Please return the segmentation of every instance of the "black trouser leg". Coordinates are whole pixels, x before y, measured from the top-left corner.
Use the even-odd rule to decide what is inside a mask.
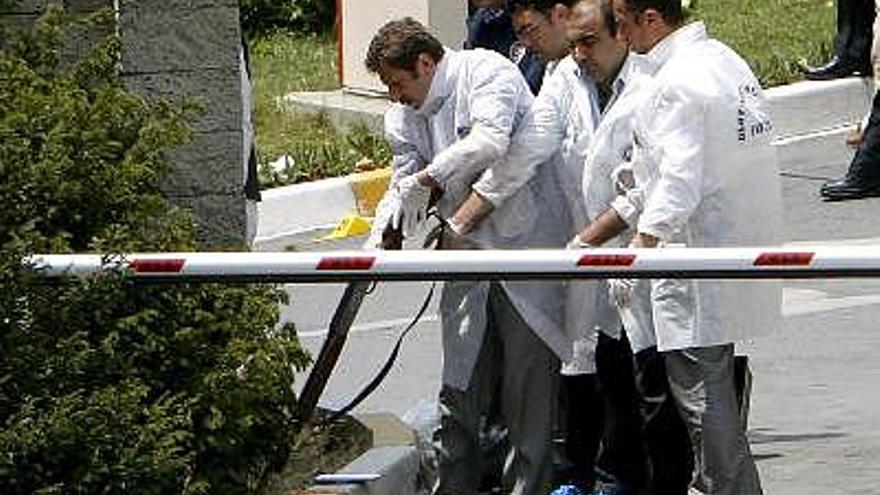
[[[694,459],[689,437],[683,421],[677,410],[671,395],[664,359],[654,346],[635,354],[636,370],[636,384],[640,396],[645,438],[651,470],[651,483],[654,495],[686,495],[693,475]]]
[[[562,483],[575,485],[586,493],[592,491],[595,480],[595,461],[599,446],[604,419],[604,406],[599,396],[597,377],[594,373],[561,377],[561,396],[565,419],[565,454],[570,466],[559,476]]]
[[[877,92],[874,97],[868,123],[864,131],[864,140],[860,145],[852,161],[847,174],[847,179],[855,182],[871,184],[880,183],[880,92]]]
[[[873,35],[873,22],[875,14],[874,0],[837,0],[837,25],[838,31],[835,44],[835,50],[838,57],[842,60],[849,62],[854,65],[868,67],[870,66],[870,54]]]
[[[621,484],[636,489],[645,485],[648,471],[644,440],[642,434],[642,421],[639,411],[639,404],[635,382],[633,357],[629,343],[624,334],[619,340],[606,336],[600,332],[596,352],[596,361],[600,387],[606,409],[602,446],[597,464],[599,468],[610,474]]]

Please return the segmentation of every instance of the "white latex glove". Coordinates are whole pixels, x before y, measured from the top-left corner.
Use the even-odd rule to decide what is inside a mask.
[[[431,189],[420,184],[417,179],[416,175],[411,175],[401,179],[397,185],[398,194],[400,201],[400,205],[392,217],[392,224],[395,229],[401,229],[405,238],[415,234],[417,226],[427,218],[427,211],[429,204]]]
[[[631,305],[636,280],[632,279],[609,279],[608,282],[610,298],[614,305],[620,308],[625,308]]]
[[[395,189],[389,189],[377,206],[372,223],[370,235],[364,244],[362,249],[371,250],[381,249],[384,231],[393,217],[400,208],[401,203],[398,191]]]

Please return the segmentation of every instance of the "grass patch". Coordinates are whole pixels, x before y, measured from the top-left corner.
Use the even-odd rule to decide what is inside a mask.
[[[765,87],[786,84],[803,79],[799,64],[801,60],[813,65],[825,63],[830,58],[836,27],[836,13],[834,0],[695,0],[694,16],[706,21],[710,35],[728,44],[746,59]]]
[[[337,70],[337,44],[332,37],[279,32],[260,36],[251,43],[251,61],[255,85],[255,129],[261,160],[260,175],[263,188],[341,175],[355,171],[359,162],[369,161],[381,165],[390,163],[390,153],[382,138],[361,127],[346,134],[337,133],[326,117],[293,113],[278,107],[277,98],[290,92],[338,89]],[[730,45],[748,61],[765,87],[789,83],[802,79],[799,63],[822,64],[830,58],[836,26],[834,0],[696,0],[693,16],[706,21],[710,35]],[[292,156],[293,162],[286,170],[273,171],[267,163],[283,155]]]
[[[339,87],[337,75],[337,46],[335,40],[328,36],[305,35],[285,32],[275,32],[256,39],[250,45],[251,65],[254,76],[254,121],[257,145],[260,152],[260,184],[264,188],[348,174],[371,165],[363,166],[367,162],[381,165],[390,163],[390,152],[381,137],[373,134],[364,127],[356,127],[346,134],[337,132],[326,116],[301,114],[282,109],[277,100],[280,96],[297,91],[333,90]],[[284,155],[292,157],[286,168],[274,171],[268,163]]]

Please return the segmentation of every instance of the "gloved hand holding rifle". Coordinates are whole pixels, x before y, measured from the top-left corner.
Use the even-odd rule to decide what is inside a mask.
[[[440,221],[440,226],[429,234],[425,246],[430,245],[432,240],[437,240],[437,249],[479,249],[477,244],[464,236],[464,232],[454,219],[443,219],[432,209],[443,195],[442,189],[433,185],[433,181],[424,171],[401,179],[395,187],[391,188],[377,207],[374,223],[378,226],[385,225],[382,230],[374,229],[365,245],[365,249],[402,250],[403,240],[415,236],[420,225],[433,215]]]

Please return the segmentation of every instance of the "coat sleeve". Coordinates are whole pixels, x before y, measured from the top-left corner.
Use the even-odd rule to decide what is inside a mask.
[[[417,172],[425,168],[427,161],[425,157],[425,150],[428,144],[426,133],[419,132],[420,127],[418,121],[419,117],[402,105],[394,104],[386,113],[384,119],[384,135],[392,154],[392,178],[390,186],[394,186],[399,179]]]
[[[425,157],[426,135],[419,132],[418,117],[402,105],[393,104],[386,113],[384,119],[384,130],[385,138],[392,152],[392,173],[388,189],[377,205],[374,218],[371,227],[371,232],[367,244],[376,247],[381,240],[382,233],[394,214],[392,192],[400,179],[424,169],[427,162]]]
[[[652,122],[647,130],[650,147],[645,158],[657,164],[658,174],[656,182],[646,192],[644,210],[638,221],[638,231],[667,241],[678,230],[684,226],[702,199],[702,189],[705,143],[705,133],[704,126],[706,109],[701,98],[682,86],[671,86],[659,94],[653,113]]]
[[[475,192],[497,207],[529,181],[537,172],[540,165],[547,162],[554,153],[559,150],[565,135],[564,125],[567,106],[563,100],[567,92],[562,78],[557,76],[558,72],[545,81],[541,91],[515,133],[506,156],[491,165],[473,186]]]
[[[496,54],[470,68],[466,89],[470,129],[456,129],[456,132],[468,132],[465,136],[435,156],[426,170],[433,179],[443,186],[456,176],[471,176],[483,170],[507,153],[513,131],[517,122],[517,112],[531,103],[531,94],[516,66]]]

